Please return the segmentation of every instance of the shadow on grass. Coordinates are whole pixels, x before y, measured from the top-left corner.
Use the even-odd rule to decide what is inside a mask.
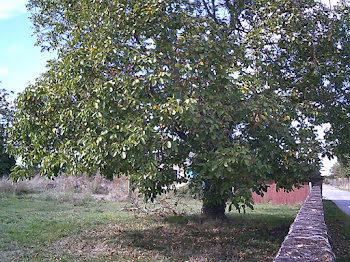
[[[0,198],[0,225],[0,261],[72,261],[177,261],[271,261],[277,252],[297,212],[298,207],[259,205],[255,211],[250,211],[246,214],[228,213],[228,221],[201,221],[197,215],[162,216],[158,214],[145,214],[143,208],[136,211],[126,211],[125,204],[96,202],[86,202],[77,205],[75,201],[66,202],[48,200],[24,199],[11,196]],[[186,201],[186,205],[179,208],[178,214],[193,214],[198,211],[199,201]],[[157,210],[153,207],[147,210]],[[181,211],[185,206],[187,211]]]
[[[254,215],[250,214],[242,215],[230,215],[228,222],[216,221],[206,221],[202,223],[197,216],[170,216],[165,218],[155,217],[157,216],[144,218],[146,221],[142,223],[136,223],[121,227],[110,228],[93,235],[94,239],[104,239],[104,247],[98,255],[106,260],[120,261],[122,258],[126,261],[271,261],[277,252],[293,221],[294,217],[284,217],[272,215]],[[85,247],[98,246],[97,242],[88,244],[88,238],[84,237],[79,242],[85,242]],[[81,250],[85,254],[89,253],[89,250]]]

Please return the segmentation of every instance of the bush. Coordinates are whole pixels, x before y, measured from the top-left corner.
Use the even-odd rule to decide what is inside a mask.
[[[0,192],[3,193],[13,193],[17,195],[34,192],[40,190],[40,186],[35,183],[32,182],[27,180],[21,181],[17,183],[12,182],[11,180],[6,177],[2,177],[0,180]]]

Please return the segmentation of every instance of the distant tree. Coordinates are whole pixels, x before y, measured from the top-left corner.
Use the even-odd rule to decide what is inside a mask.
[[[106,178],[125,174],[147,199],[151,199],[172,188],[174,183],[187,181],[191,187],[203,190],[203,214],[215,217],[224,215],[226,203],[239,209],[251,205],[251,189],[260,194],[266,190],[266,181],[274,180],[280,188],[291,190],[292,186],[305,182],[319,170],[320,154],[341,154],[348,150],[347,143],[349,123],[349,6],[344,2],[332,11],[317,1],[266,0],[217,0],[213,1],[203,0],[78,0],[31,0],[28,4],[41,48],[58,51],[58,59],[49,63],[49,70],[19,96],[16,103],[18,108],[11,133],[11,151],[24,162],[12,175],[15,180],[30,176],[29,167],[40,165],[42,175],[51,177],[62,173],[95,172],[99,169]],[[316,139],[314,127],[325,123],[332,123],[322,146]],[[184,169],[186,174],[193,170],[196,176],[176,177],[172,170],[175,164]]]
[[[338,161],[332,168],[331,173],[336,177],[346,177],[350,178],[350,163],[349,161],[345,162],[342,162]],[[350,160],[350,158],[348,157],[344,159],[346,159]]]
[[[8,126],[10,125],[12,116],[13,110],[9,103],[8,98],[9,95],[5,89],[0,89],[0,177],[4,175],[9,175],[12,167],[15,165],[15,161],[14,157],[11,157],[6,151],[6,147],[8,135],[7,130]]]

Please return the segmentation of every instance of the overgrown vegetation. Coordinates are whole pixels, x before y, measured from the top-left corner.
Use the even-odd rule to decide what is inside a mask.
[[[98,175],[94,177],[80,176],[61,176],[53,180],[37,176],[30,180],[26,179],[15,183],[6,177],[0,178],[0,193],[12,193],[15,195],[21,195],[31,193],[31,197],[41,199],[54,199],[71,198],[78,199],[93,198],[101,200],[125,200],[131,197],[136,198],[136,193],[129,193],[129,184],[125,177],[120,178],[116,178],[112,181],[103,179]]]
[[[350,218],[343,212],[331,201],[325,200],[324,202],[325,220],[328,227],[328,231],[331,238],[331,243],[332,247],[337,259],[336,261],[342,262],[350,261]]]
[[[299,207],[257,205],[255,210],[242,214],[235,212],[228,213],[229,219],[224,223],[220,221],[200,221],[200,201],[192,198],[181,188],[178,195],[165,195],[154,203],[146,204],[138,199],[121,202],[99,201],[88,195],[81,195],[81,189],[76,188],[76,192],[67,186],[66,192],[51,198],[48,190],[41,191],[37,188],[21,194],[6,193],[0,192],[0,261],[161,261],[271,261],[277,252],[297,212]]]

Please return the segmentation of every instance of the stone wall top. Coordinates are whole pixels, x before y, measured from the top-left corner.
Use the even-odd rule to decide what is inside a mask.
[[[321,190],[320,186],[315,185],[312,188],[307,198],[299,211],[297,216],[290,228],[289,232],[284,241],[277,255],[274,260],[274,262],[304,261],[331,262],[335,261],[335,256],[330,246],[327,232],[327,228],[324,219],[324,214]]]

